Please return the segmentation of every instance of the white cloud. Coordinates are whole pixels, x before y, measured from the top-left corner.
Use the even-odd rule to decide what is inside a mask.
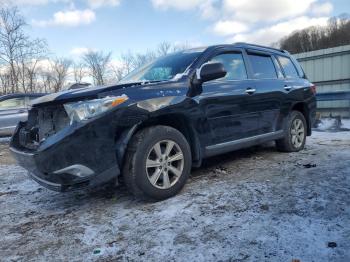
[[[244,32],[248,30],[248,26],[246,24],[239,22],[235,21],[221,20],[217,22],[216,22],[214,26],[213,31],[217,34],[223,36],[231,35]]]
[[[330,2],[326,2],[324,3],[316,4],[316,3],[312,5],[310,9],[311,9],[311,13],[317,16],[328,15],[333,11],[333,6]]]
[[[243,34],[238,34],[233,37],[229,39],[229,42],[249,42],[267,45],[277,41],[283,37],[286,36],[296,30],[300,30],[312,26],[322,26],[327,25],[328,17],[311,18],[304,16],[298,17],[287,21],[275,24],[276,25],[266,27]]]
[[[117,6],[119,5],[121,0],[88,0],[88,3],[90,7],[96,9],[94,8],[98,8],[106,6]]]
[[[293,31],[303,29],[309,26],[316,25],[324,25],[333,9],[333,5],[329,2],[320,2],[323,0],[255,0],[253,1],[243,0],[151,0],[154,7],[161,10],[175,9],[181,11],[186,11],[190,10],[206,19],[211,19],[213,22],[208,31],[220,36],[226,37],[229,42],[236,41],[248,41],[268,44],[269,43],[278,41],[280,37],[285,36]]]
[[[84,9],[86,10],[81,10],[61,11],[57,12],[54,14],[52,19],[48,20],[34,20],[32,21],[33,25],[45,27],[46,26],[68,26],[72,27],[82,25],[87,25],[92,23],[96,18],[94,11],[93,11],[89,9]]]
[[[173,9],[183,11],[194,10],[198,9],[199,11],[200,16],[205,19],[209,19],[215,17],[217,14],[219,10],[214,6],[214,2],[218,2],[218,0],[151,0],[152,3],[155,8],[163,10]]]
[[[232,14],[237,20],[244,21],[255,22],[260,21],[276,21],[282,19],[293,17],[300,15],[304,13],[309,9],[311,4],[317,0],[256,0],[252,1],[242,0],[224,0],[223,9],[228,15]]]
[[[168,9],[173,8],[179,10],[188,10],[198,6],[202,3],[203,3],[203,0],[170,0],[172,1],[166,0],[151,0],[154,7],[161,9]]]
[[[85,54],[89,52],[92,49],[90,49],[86,47],[77,47],[73,48],[70,52],[70,54],[76,56],[80,56]]]

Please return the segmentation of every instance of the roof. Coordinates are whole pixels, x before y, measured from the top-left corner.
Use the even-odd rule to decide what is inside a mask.
[[[272,47],[265,46],[256,44],[241,42],[237,42],[232,44],[235,46],[239,46],[245,48],[249,48],[258,49],[266,51],[275,52],[287,54],[289,53],[285,50],[280,49]]]
[[[213,49],[223,47],[232,47],[247,48],[256,50],[281,54],[285,55],[287,54],[289,55],[288,51],[276,48],[259,45],[250,43],[240,42],[236,42],[238,43],[228,44],[223,44],[208,46],[204,47],[192,48],[182,51],[183,52],[201,52],[207,49]]]

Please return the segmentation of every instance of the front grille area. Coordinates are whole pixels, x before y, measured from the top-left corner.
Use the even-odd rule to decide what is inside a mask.
[[[55,134],[61,130],[69,124],[69,117],[61,104],[56,106],[38,107],[39,108],[33,107],[29,112],[27,124],[19,131],[19,136],[20,144],[26,148],[33,149],[37,147],[41,141]]]
[[[62,105],[58,106],[52,107],[47,107],[39,109],[37,114],[38,124],[38,129],[39,141],[59,132],[61,130],[69,124],[69,118],[67,114]]]

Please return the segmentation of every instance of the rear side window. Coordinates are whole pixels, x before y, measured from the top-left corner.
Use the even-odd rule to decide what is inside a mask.
[[[272,79],[277,78],[277,74],[271,57],[269,56],[260,55],[256,54],[248,54],[248,56],[252,66],[254,79],[255,78],[260,79]]]
[[[247,79],[247,74],[242,54],[240,53],[224,53],[226,54],[221,54],[216,56],[212,58],[209,62],[218,62],[223,64],[225,69],[227,72],[226,76],[221,79],[230,80],[240,80]]]
[[[278,59],[282,67],[285,74],[286,78],[298,78],[299,76],[297,71],[295,67],[290,58],[285,57],[281,56],[278,56]]]

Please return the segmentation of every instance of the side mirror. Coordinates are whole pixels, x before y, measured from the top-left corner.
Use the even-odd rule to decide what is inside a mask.
[[[208,64],[204,64],[199,70],[199,73],[197,70],[197,79],[200,80],[201,83],[221,78],[225,76],[226,76],[227,72],[224,67],[222,63],[206,63]]]

